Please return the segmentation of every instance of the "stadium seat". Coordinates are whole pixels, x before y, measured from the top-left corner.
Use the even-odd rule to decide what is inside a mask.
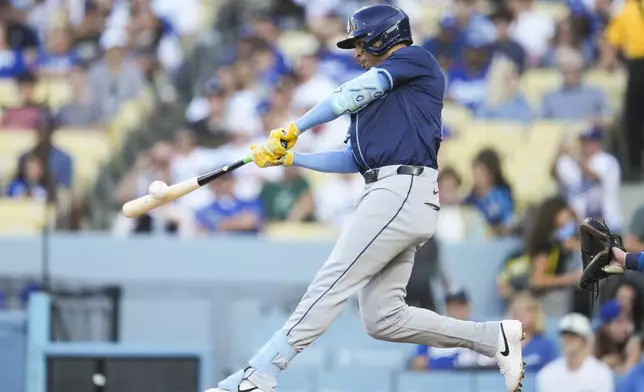
[[[295,239],[318,240],[326,240],[336,238],[338,234],[337,230],[335,228],[317,224],[297,223],[280,222],[268,225],[265,230],[265,235],[272,239],[284,239],[291,240]]]
[[[316,392],[356,392],[360,391],[377,392],[390,392],[392,389],[392,374],[388,372],[374,372],[373,369],[353,369],[349,369],[318,373],[317,378],[317,387]]]
[[[288,371],[283,372],[278,375],[277,378],[278,387],[276,389],[281,392],[314,392],[315,384],[315,373],[309,370],[301,369],[294,369],[289,366]]]
[[[474,383],[475,386],[474,389],[477,392],[494,392],[503,391],[505,388],[505,380],[503,376],[497,371],[481,371],[473,373]]]
[[[317,43],[316,39],[312,34],[308,34],[301,31],[293,31],[291,32],[285,32],[281,34],[278,40],[278,46],[291,63],[294,63],[297,59],[303,55],[312,53],[311,48],[317,47]]]
[[[624,98],[627,81],[627,75],[625,71],[608,72],[598,69],[594,69],[587,72],[585,77],[587,83],[601,88],[606,94],[611,108],[614,112],[618,112],[621,108]]]
[[[35,93],[36,95],[36,99],[41,102],[46,102],[55,111],[73,99],[73,91],[71,85],[67,79],[56,77],[48,77],[43,79],[37,84]]]
[[[0,107],[10,107],[15,106],[19,104],[19,96],[17,87],[14,81],[5,79],[0,79]]]
[[[97,177],[99,171],[102,164],[106,161],[110,154],[110,149],[108,136],[105,132],[100,131],[69,129],[62,129],[54,133],[54,144],[72,156],[74,163],[74,171],[75,189],[81,191],[86,190],[88,186],[92,185]]]
[[[5,235],[34,235],[40,233],[49,218],[50,222],[53,217],[53,210],[47,207],[45,203],[39,201],[22,199],[0,199],[0,234]]]
[[[474,121],[474,117],[472,111],[464,106],[453,103],[445,103],[443,107],[442,116],[444,125],[454,132],[462,134],[464,133],[468,133],[470,124]]]
[[[561,78],[559,73],[557,71],[544,69],[533,69],[525,72],[521,79],[521,88],[533,110],[538,110],[541,106],[542,97],[547,92],[559,86]]]
[[[473,388],[473,382],[471,373],[467,372],[440,372],[418,373],[406,372],[399,375],[396,382],[397,386],[396,391],[401,392],[417,392],[438,391],[471,392],[477,392]]]
[[[0,182],[5,182],[16,173],[17,163],[19,156],[33,146],[35,142],[35,132],[28,130],[4,130],[0,129]]]
[[[544,1],[535,1],[534,4],[534,11],[540,13],[554,20],[555,21],[559,21],[566,18],[569,15],[570,11],[564,2]]]

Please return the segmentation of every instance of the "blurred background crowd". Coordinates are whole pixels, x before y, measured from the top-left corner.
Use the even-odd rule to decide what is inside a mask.
[[[0,234],[36,234],[52,231],[102,231],[118,237],[163,235],[186,239],[230,235],[273,239],[304,240],[334,238],[351,214],[365,182],[360,175],[322,175],[292,167],[260,169],[250,164],[175,202],[132,221],[119,213],[123,203],[146,194],[153,179],[173,183],[211,171],[245,155],[249,145],[266,137],[268,131],[287,125],[328,96],[337,86],[362,72],[349,52],[336,49],[335,42],[346,33],[346,19],[366,0],[0,0]],[[605,285],[597,302],[575,288],[581,269],[577,222],[588,216],[598,217],[624,236],[628,251],[644,251],[644,224],[642,147],[644,142],[644,8],[641,0],[389,0],[410,14],[416,44],[425,47],[439,60],[446,78],[443,141],[439,156],[440,223],[435,237],[420,249],[408,290],[408,302],[465,319],[472,318],[468,290],[459,286],[460,276],[449,276],[439,261],[441,246],[518,239],[514,251],[498,255],[495,289],[512,317],[522,320],[529,336],[524,349],[529,370],[536,372],[561,355],[565,358],[536,378],[539,391],[559,391],[558,384],[588,382],[594,391],[613,391],[613,375],[627,376],[620,389],[644,384],[639,333],[644,321],[644,279],[628,274]],[[465,350],[439,350],[419,346],[408,367],[420,371],[486,367],[490,364]],[[349,119],[344,117],[306,132],[296,147],[297,152],[315,152],[342,148]],[[38,287],[30,284],[19,290],[23,301]],[[571,363],[579,363],[585,373],[575,376]],[[490,317],[473,309],[477,317]]]

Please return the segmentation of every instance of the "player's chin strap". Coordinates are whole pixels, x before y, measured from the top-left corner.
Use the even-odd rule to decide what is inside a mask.
[[[286,334],[281,331],[277,331],[273,336],[249,362],[252,368],[266,376],[274,378],[283,370],[286,369],[289,363],[299,352],[288,343]]]

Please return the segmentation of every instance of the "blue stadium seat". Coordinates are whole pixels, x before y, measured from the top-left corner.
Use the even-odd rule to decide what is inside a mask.
[[[375,372],[370,369],[345,369],[328,372],[319,373],[317,380],[317,388],[316,392],[354,392],[358,391],[381,392],[392,392],[392,374],[388,372]]]
[[[438,391],[461,392],[476,392],[473,388],[473,382],[471,373],[467,372],[432,372],[428,373],[402,373],[398,376],[396,392],[417,392]]]
[[[276,389],[282,392],[315,392],[315,372],[311,371],[312,370],[298,369],[289,367],[289,369],[281,373],[277,377],[278,386]]]

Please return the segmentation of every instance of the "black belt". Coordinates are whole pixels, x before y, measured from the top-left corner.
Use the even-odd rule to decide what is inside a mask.
[[[418,176],[422,174],[424,170],[424,167],[412,166],[402,165],[397,168],[397,174],[402,175],[407,175]],[[362,173],[365,180],[366,185],[367,184],[375,182],[378,180],[379,169],[372,169]]]

